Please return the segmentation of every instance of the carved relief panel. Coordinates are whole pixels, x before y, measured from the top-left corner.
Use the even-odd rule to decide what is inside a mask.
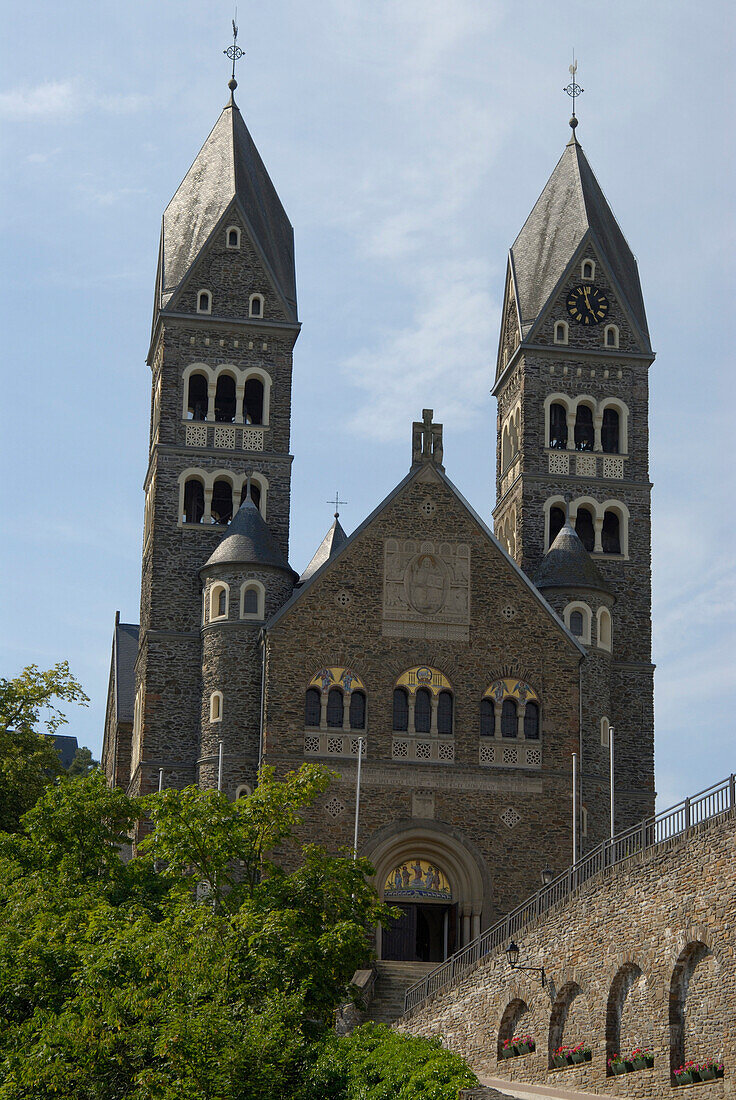
[[[383,634],[387,636],[435,639],[468,640],[470,609],[470,549],[467,544],[429,541],[387,539],[384,548]]]

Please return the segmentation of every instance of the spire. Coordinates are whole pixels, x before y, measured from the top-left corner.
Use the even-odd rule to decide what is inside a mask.
[[[347,536],[339,521],[339,514],[336,510],[332,524],[316,552],[299,579],[298,584],[302,586],[323,565],[334,555],[347,540]],[[343,500],[343,504],[348,503]]]
[[[247,494],[237,513],[230,523],[227,531],[201,571],[203,574],[210,566],[221,565],[260,565],[270,566],[291,572],[288,563],[277,546],[269,529],[250,495],[250,479]]]
[[[568,520],[567,519],[543,559],[534,580],[536,587],[543,591],[552,588],[585,589],[593,589],[610,594],[611,589]]]
[[[189,272],[228,209],[235,202],[245,222],[248,233],[283,302],[288,318],[296,323],[297,315],[293,230],[276,191],[240,112],[232,95],[230,99],[165,211],[163,219],[156,308],[165,309]],[[234,90],[232,76],[230,86]]]
[[[519,305],[522,338],[527,335],[554,292],[584,239],[590,239],[613,277],[615,289],[624,301],[640,331],[644,347],[649,348],[648,327],[636,260],[626,240],[580,145],[576,140],[573,127],[573,135],[510,251],[510,262]]]

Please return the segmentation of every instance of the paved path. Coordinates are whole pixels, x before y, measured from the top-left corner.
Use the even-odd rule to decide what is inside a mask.
[[[499,1095],[506,1098],[513,1097],[517,1100],[577,1100],[615,1100],[610,1095],[588,1092],[584,1093],[551,1087],[552,1086],[518,1082],[511,1082],[496,1078],[479,1076],[479,1082],[489,1090],[485,1093],[477,1093],[477,1100],[481,1100],[486,1096],[495,1099]]]

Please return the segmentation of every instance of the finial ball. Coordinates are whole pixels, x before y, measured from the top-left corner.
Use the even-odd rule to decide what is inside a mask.
[[[233,76],[228,82],[228,87],[233,93],[238,85],[236,80]]]
[[[575,130],[578,125],[578,120],[574,115],[569,119],[569,124],[573,131]]]

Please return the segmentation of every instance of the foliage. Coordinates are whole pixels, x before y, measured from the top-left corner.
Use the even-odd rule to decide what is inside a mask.
[[[90,774],[95,768],[99,767],[99,761],[93,759],[91,749],[81,746],[76,749],[75,755],[67,771],[67,776],[70,778],[82,777]]]
[[[62,662],[43,672],[35,665],[27,666],[16,679],[0,679],[0,830],[9,831],[18,829],[21,816],[34,805],[50,780],[61,772],[61,766],[51,738],[66,721],[66,715],[54,704],[57,699],[86,706],[89,700],[71,673],[67,662]],[[45,729],[46,736],[39,729],[39,724]]]
[[[461,1071],[437,1045],[421,1046],[422,1056],[407,1054],[409,1041],[377,1029],[338,1043],[332,1030],[335,1008],[349,996],[349,979],[367,955],[367,927],[390,916],[366,881],[371,865],[346,854],[331,855],[311,844],[300,848],[292,835],[304,808],[328,785],[330,775],[312,764],[278,781],[267,771],[253,796],[230,803],[225,796],[192,788],[136,800],[106,786],[100,773],[48,787],[36,806],[23,817],[22,831],[0,835],[0,1100],[230,1100],[352,1097],[360,1066],[374,1061],[368,1097],[449,1097],[444,1085]],[[148,813],[153,829],[141,855],[125,863],[119,854],[137,820]],[[414,1082],[412,1091],[396,1091],[399,1077]]]
[[[441,1039],[423,1039],[400,1034],[383,1025],[365,1024],[346,1037],[327,1041],[303,1093],[298,1094],[299,1100],[415,1100],[455,1100],[459,1089],[476,1086],[479,1082],[460,1056],[442,1048]]]

